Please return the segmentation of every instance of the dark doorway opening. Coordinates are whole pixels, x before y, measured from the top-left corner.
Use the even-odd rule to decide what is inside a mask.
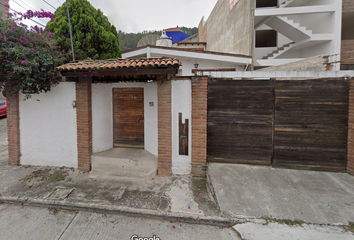
[[[256,3],[256,8],[271,7],[277,7],[278,4],[278,0],[257,0]]]
[[[256,48],[269,47],[276,47],[277,45],[277,32],[274,30],[260,30],[256,31]]]

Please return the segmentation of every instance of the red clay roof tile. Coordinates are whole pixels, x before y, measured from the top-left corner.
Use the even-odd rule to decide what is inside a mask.
[[[116,69],[125,68],[134,68],[159,67],[180,66],[180,62],[177,58],[161,57],[157,57],[153,58],[149,58],[129,59],[122,59],[100,60],[87,60],[76,62],[68,63],[64,65],[57,67],[57,70],[62,71],[69,71],[92,70]]]

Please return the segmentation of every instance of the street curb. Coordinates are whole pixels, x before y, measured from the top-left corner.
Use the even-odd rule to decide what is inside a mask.
[[[25,204],[25,203],[28,199],[29,198],[13,197],[0,197],[0,203],[7,203],[18,204],[22,205]]]
[[[47,207],[53,207],[68,210],[81,211],[85,211],[108,214],[116,214],[123,215],[131,217],[136,217],[151,218],[155,219],[171,221],[215,226],[224,227],[231,227],[237,224],[248,222],[243,219],[226,218],[218,217],[208,217],[199,215],[180,213],[170,213],[162,212],[154,210],[146,209],[141,209],[104,204],[88,202],[78,201],[73,202],[69,200],[59,200],[37,199],[20,198],[12,197],[0,197],[0,202],[14,204],[18,204],[26,206]]]
[[[221,212],[220,205],[219,205],[217,197],[215,191],[214,187],[212,183],[209,171],[209,169],[207,169],[206,176],[206,181],[208,189],[212,196],[215,202],[219,212]]]

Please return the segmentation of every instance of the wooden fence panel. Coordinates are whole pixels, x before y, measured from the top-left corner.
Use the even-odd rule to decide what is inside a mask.
[[[275,83],[275,104],[274,149],[274,158],[273,167],[279,167],[343,172],[346,170],[348,111],[348,100],[349,86],[347,81],[341,80],[289,80],[283,81],[277,80]]]
[[[274,94],[271,80],[243,80],[239,81],[227,80],[209,80],[208,87],[208,161],[212,162],[233,163],[241,163],[261,165],[271,165],[272,145],[272,129],[274,101]]]

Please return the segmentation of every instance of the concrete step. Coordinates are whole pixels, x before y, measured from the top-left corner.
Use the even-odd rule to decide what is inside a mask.
[[[274,56],[280,52],[282,52],[287,49],[291,47],[296,43],[292,42],[287,44],[286,44],[281,47],[277,48],[277,49],[270,53],[266,56],[265,56],[261,59],[267,59],[274,58]]]
[[[125,178],[139,178],[150,179],[155,177],[157,173],[157,168],[151,167],[152,168],[144,167],[122,167],[122,165],[119,169],[118,167],[114,167],[114,168],[110,166],[102,167],[92,166],[92,170],[90,173],[90,177],[100,179],[104,179]]]
[[[126,148],[114,148],[109,150],[93,154],[91,158],[92,166],[91,177],[96,178],[110,178],[114,177],[135,178],[153,178],[157,173],[158,160],[157,157],[142,149]]]

